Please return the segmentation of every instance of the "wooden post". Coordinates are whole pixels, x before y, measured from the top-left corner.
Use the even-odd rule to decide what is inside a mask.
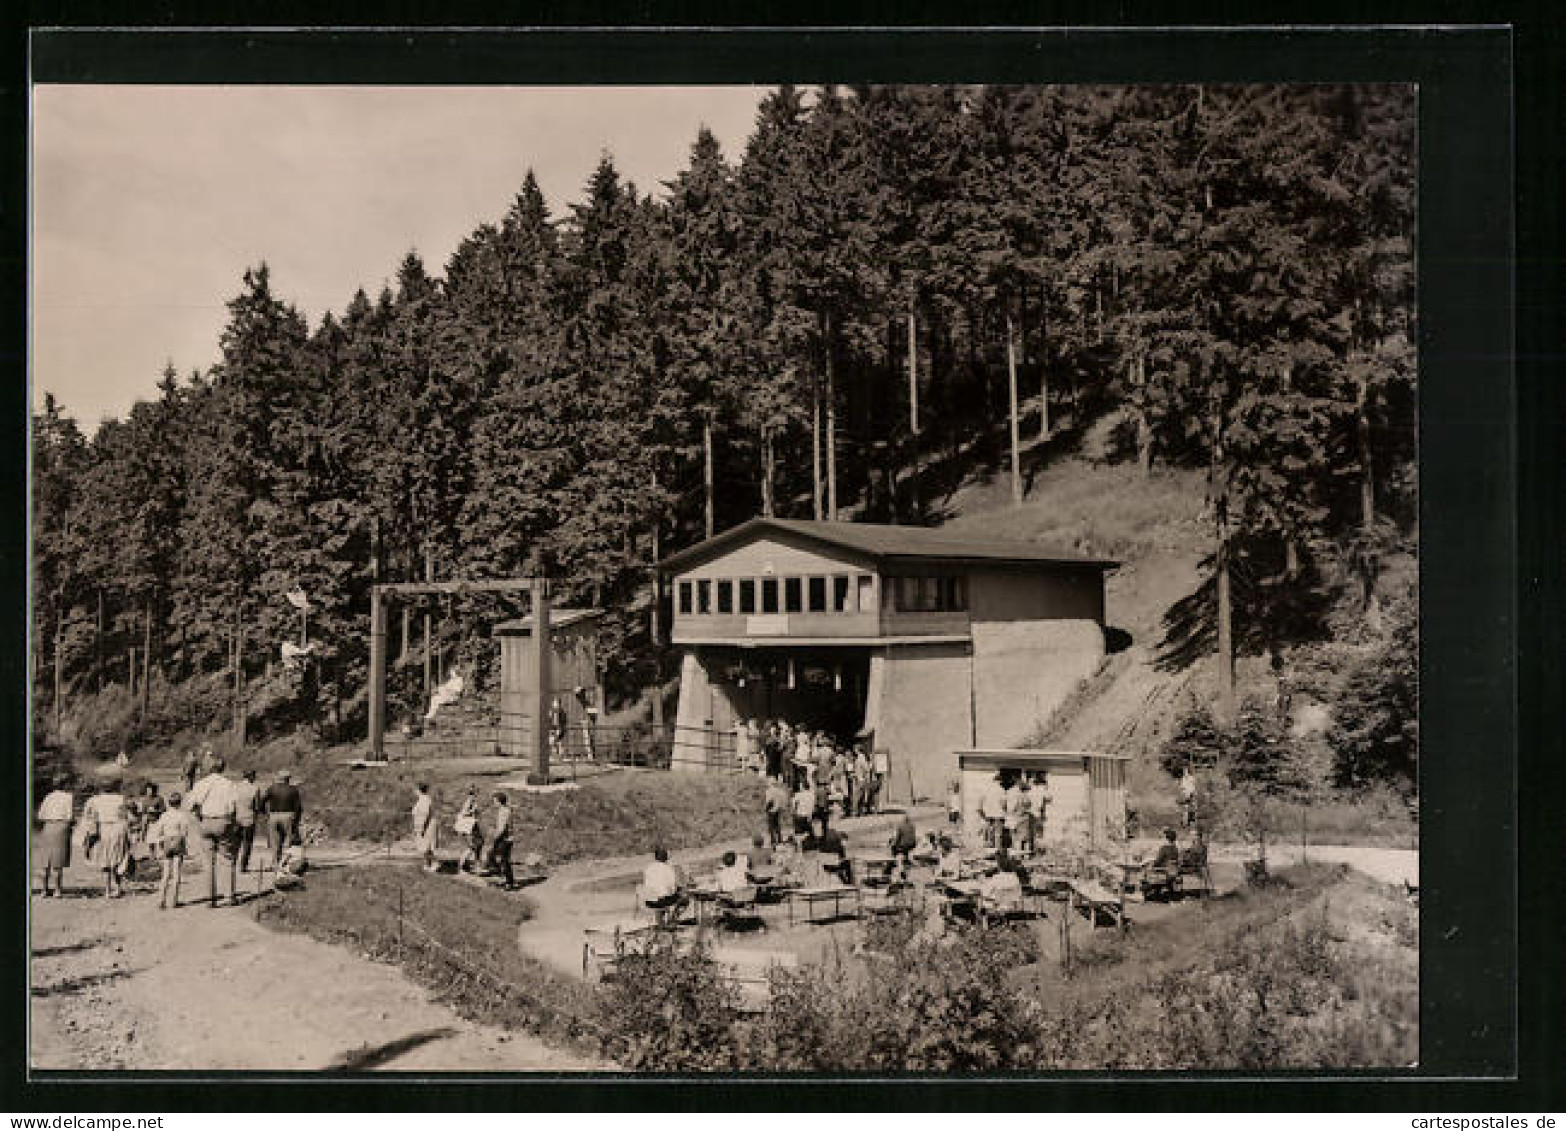
[[[547,713],[551,679],[550,666],[550,607],[547,583],[542,577],[533,581],[533,634],[535,646],[536,674],[536,701],[532,728],[535,766],[536,784],[548,784],[550,780],[550,766]]]
[[[1006,319],[1006,336],[1009,391],[1011,466],[1012,500],[1014,506],[1020,506],[1023,500],[1023,492],[1020,468],[1017,371],[1016,366],[1016,349],[1012,318],[1008,312]]]
[[[385,602],[379,587],[374,586],[371,593],[370,663],[368,697],[368,735],[370,760],[384,761],[386,637],[387,623]]]

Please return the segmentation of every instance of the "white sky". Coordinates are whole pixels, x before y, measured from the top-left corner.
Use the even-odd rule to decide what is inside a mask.
[[[500,219],[532,167],[553,215],[565,214],[605,150],[641,192],[657,191],[685,165],[700,124],[713,130],[731,161],[740,156],[765,87],[452,88],[219,86],[35,86],[33,92],[32,191],[32,387],[35,406],[50,391],[90,434],[102,417],[123,415],[135,400],[151,398],[166,361],[172,360],[182,377],[215,361],[228,300],[238,292],[245,267],[267,260],[276,293],[301,308],[315,325],[327,310],[341,312],[358,286],[374,297],[409,248],[419,251],[431,273],[439,274],[460,240],[482,222]]]

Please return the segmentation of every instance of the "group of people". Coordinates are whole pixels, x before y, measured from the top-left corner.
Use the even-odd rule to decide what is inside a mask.
[[[763,775],[767,782],[765,809],[769,843],[781,844],[790,826],[796,835],[808,835],[816,822],[827,828],[833,819],[879,812],[889,771],[889,759],[885,749],[868,750],[866,741],[844,744],[823,731],[796,728],[778,719],[763,728],[754,720],[743,720],[736,728],[736,749],[743,765]]]
[[[459,871],[498,878],[505,889],[510,890],[517,886],[512,858],[513,844],[513,815],[506,792],[493,792],[489,833],[486,838],[477,788],[470,784],[452,827],[463,847],[457,865]],[[424,857],[426,869],[436,870],[436,822],[427,782],[419,782],[413,814],[415,840]]]
[[[1043,772],[1004,772],[997,773],[977,801],[985,846],[997,849],[1013,849],[1024,854],[1032,853],[1043,838],[1048,809],[1052,799],[1047,774]],[[959,785],[953,781],[948,806],[949,820],[954,823],[960,822]]]
[[[163,798],[155,783],[146,783],[138,797],[125,796],[123,779],[113,774],[83,803],[78,819],[74,795],[61,775],[38,809],[43,867],[42,895],[47,899],[64,892],[64,869],[70,865],[73,839],[78,841],[89,864],[102,872],[106,897],[122,898],[139,856],[159,863],[159,908],[178,907],[184,860],[199,851],[208,870],[207,902],[214,907],[235,902],[237,873],[250,871],[257,828],[264,828],[270,846],[277,887],[296,885],[306,866],[301,833],[302,797],[288,770],[279,771],[275,782],[263,791],[256,785],[256,770],[246,769],[237,779],[228,776],[224,759],[208,751],[200,758],[192,750],[182,764],[179,786]]]

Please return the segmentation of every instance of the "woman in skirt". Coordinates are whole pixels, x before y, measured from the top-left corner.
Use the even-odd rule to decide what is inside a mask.
[[[89,861],[105,872],[105,896],[118,899],[124,894],[123,883],[130,856],[130,840],[126,799],[121,793],[121,781],[111,778],[105,785],[104,792],[92,797],[84,806],[83,823],[87,831],[86,842]]]
[[[70,862],[71,837],[74,813],[74,797],[65,787],[67,783],[63,775],[56,775],[52,782],[53,788],[40,805],[37,816],[42,826],[40,845],[43,862],[42,897],[47,898],[53,897],[57,890],[62,896],[64,871]],[[55,884],[51,888],[51,876]]]

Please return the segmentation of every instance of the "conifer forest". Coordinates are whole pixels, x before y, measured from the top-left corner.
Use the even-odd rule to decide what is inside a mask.
[[[1213,543],[1186,632],[1223,667],[1320,632],[1320,604],[1356,584],[1372,590],[1379,561],[1412,548],[1416,534],[1416,107],[1410,86],[778,87],[764,98],[743,152],[725,153],[705,129],[692,140],[686,166],[666,184],[629,184],[606,153],[573,202],[546,201],[530,173],[503,217],[480,219],[443,265],[407,253],[384,290],[343,295],[341,308],[313,322],[278,295],[288,288],[259,261],[235,281],[217,362],[200,372],[164,371],[155,396],[89,434],[50,396],[32,414],[32,640],[35,734],[51,735],[73,700],[122,684],[139,704],[132,745],[192,724],[227,726],[237,708],[252,737],[308,728],[329,742],[365,735],[369,588],[379,582],[548,576],[559,604],[606,609],[601,651],[612,710],[668,678],[655,565],[663,557],[754,516],[935,524],[956,478],[982,468],[1021,497],[1016,448],[1105,426],[1114,458],[1150,476],[1174,467],[1205,474]],[[393,704],[417,704],[424,650],[493,686],[493,625],[525,608],[493,595],[454,595],[392,620]],[[285,675],[278,648],[307,634],[313,662]],[[288,594],[308,596],[308,625]]]

